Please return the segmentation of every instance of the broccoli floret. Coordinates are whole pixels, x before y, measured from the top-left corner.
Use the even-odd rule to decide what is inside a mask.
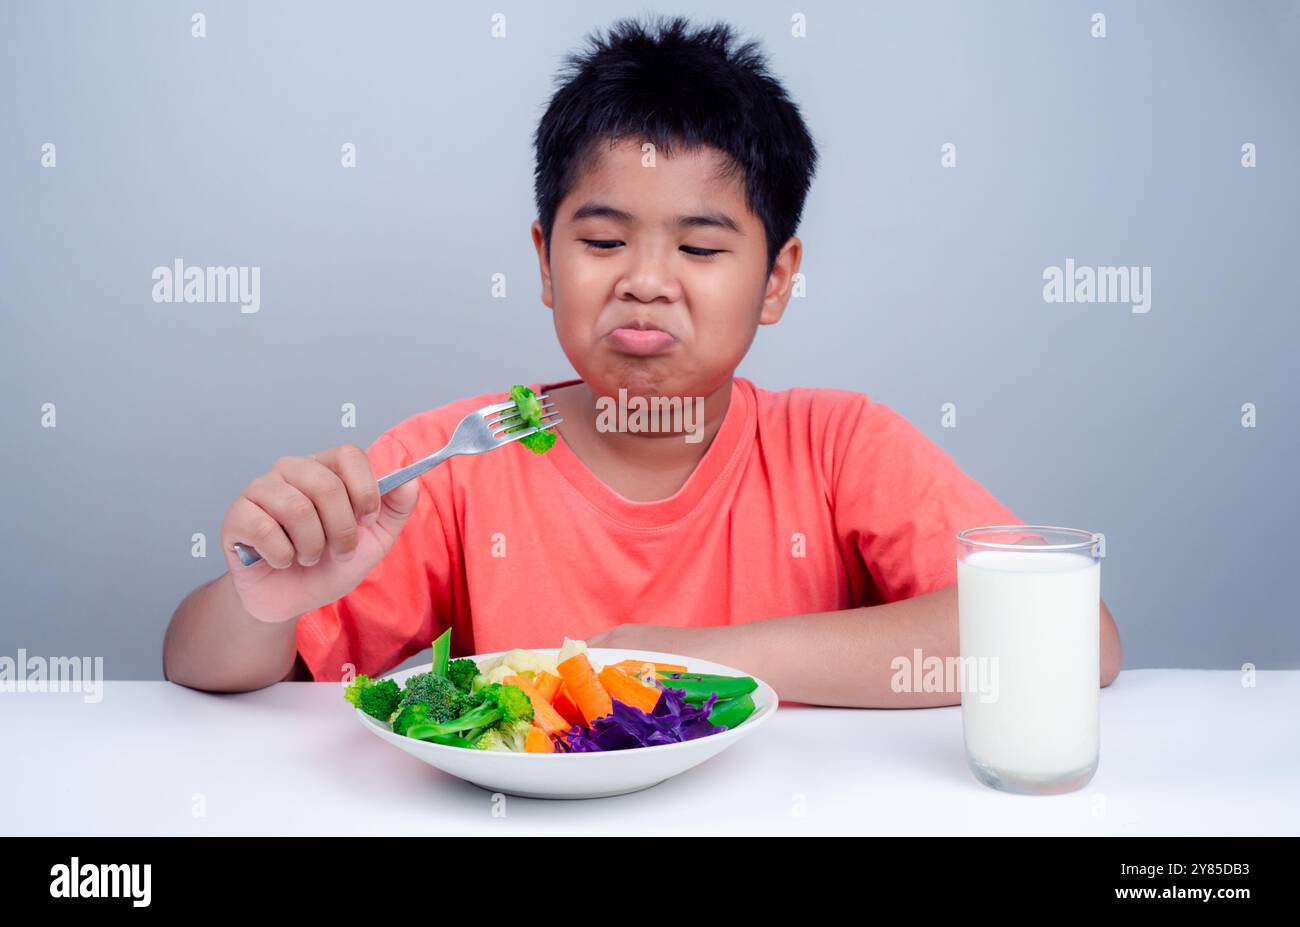
[[[467,732],[473,737],[503,723],[508,724],[519,720],[531,722],[533,718],[533,708],[528,695],[514,685],[490,684],[471,697],[481,699],[480,704],[452,720],[442,723],[420,724],[415,735],[408,732],[408,736],[420,736],[430,734],[453,734]]]
[[[542,404],[535,394],[529,387],[521,385],[514,385],[509,392],[510,397],[515,403],[521,418],[530,426],[539,426],[542,415]]]
[[[350,685],[344,691],[344,696],[346,700],[358,708],[360,707],[360,699],[361,693],[364,689],[372,684],[371,678],[367,675],[361,674],[354,678]]]
[[[475,679],[481,675],[477,665],[473,660],[461,658],[451,662],[448,667],[447,676],[462,693],[468,693],[472,690]]]
[[[518,427],[535,428],[540,430],[519,439],[522,444],[537,454],[545,453],[556,443],[557,435],[553,430],[546,429],[542,421],[544,412],[540,401],[532,390],[526,386],[516,385],[509,390],[510,397],[515,403],[522,421]]]
[[[504,721],[524,720],[531,722],[534,718],[534,710],[530,699],[523,689],[513,685],[505,685],[497,697],[499,705],[503,713]]]
[[[521,720],[510,722],[504,722],[490,729],[475,741],[473,745],[476,749],[493,751],[516,752],[524,752],[527,735],[532,726],[531,721]]]
[[[463,714],[474,708],[480,706],[483,702],[485,697],[484,692],[488,685],[485,684],[476,689],[472,689],[469,693],[462,693],[459,704],[460,710],[459,714]]]
[[[429,710],[428,706],[422,702],[401,707],[393,718],[392,723],[392,729],[394,733],[404,736],[412,725],[419,723],[426,723],[430,721]]]
[[[428,720],[437,723],[451,721],[464,713],[469,706],[462,705],[463,694],[448,677],[429,672],[415,675],[406,680],[406,689],[400,700],[400,706],[424,705],[428,712]]]
[[[544,454],[552,448],[557,440],[557,434],[552,430],[542,430],[520,438],[519,442],[536,454]]]
[[[500,728],[490,729],[481,736],[473,740],[473,748],[482,750],[501,752],[513,752],[503,736],[499,733]]]
[[[345,691],[344,696],[353,705],[367,714],[379,720],[388,721],[396,710],[403,696],[400,687],[392,680],[387,679],[375,681],[366,675],[362,674],[357,676]]]

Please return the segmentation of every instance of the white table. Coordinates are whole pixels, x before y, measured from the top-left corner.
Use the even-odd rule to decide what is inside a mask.
[[[965,766],[959,708],[888,711],[784,706],[764,729],[700,767],[648,790],[616,798],[570,802],[513,798],[495,804],[489,793],[431,768],[363,731],[334,683],[288,683],[244,695],[207,695],[163,682],[108,681],[97,705],[74,693],[0,693],[0,727],[11,750],[0,768],[0,832],[7,835],[150,834],[462,834],[672,833],[695,834],[1283,834],[1300,835],[1300,672],[1259,672],[1255,688],[1242,688],[1239,673],[1223,671],[1128,670],[1102,694],[1102,750],[1099,771],[1085,790],[1056,797],[1006,795],[979,784]]]

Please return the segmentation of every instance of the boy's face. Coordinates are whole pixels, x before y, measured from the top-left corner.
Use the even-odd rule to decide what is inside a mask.
[[[715,149],[675,150],[671,158],[658,151],[650,167],[639,142],[599,143],[596,158],[558,207],[548,259],[539,222],[531,229],[541,265],[544,303],[552,309],[559,342],[570,362],[595,395],[614,395],[623,387],[632,395],[706,397],[725,384],[751,345],[757,325],[778,322],[787,302],[802,249],[796,237],[785,244],[769,276],[764,226],[745,204],[741,173],[719,180],[725,157]]]

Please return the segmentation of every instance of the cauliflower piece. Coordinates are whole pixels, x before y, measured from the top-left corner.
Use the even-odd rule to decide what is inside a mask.
[[[561,648],[556,658],[555,662],[558,664],[580,653],[585,653],[587,650],[586,642],[581,640],[573,640],[565,637]]]
[[[556,673],[556,659],[532,651],[521,649],[516,649],[509,652],[505,657],[504,662],[518,673],[526,672],[535,673],[544,671]]]

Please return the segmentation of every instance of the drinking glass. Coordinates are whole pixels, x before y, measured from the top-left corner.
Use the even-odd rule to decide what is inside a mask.
[[[1100,621],[1100,586],[1101,536],[1081,529],[1030,525],[977,527],[957,533],[957,556],[963,731],[968,764],[978,780],[994,788],[1019,794],[1055,794],[1080,789],[1092,779],[1099,759]]]

